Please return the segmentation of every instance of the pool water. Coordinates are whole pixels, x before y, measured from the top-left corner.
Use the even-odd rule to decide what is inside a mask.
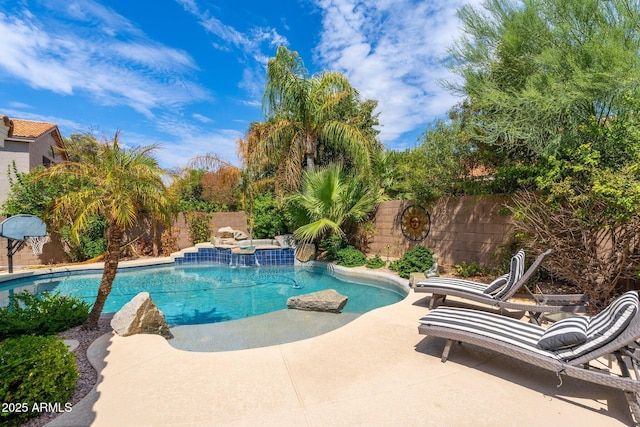
[[[392,286],[370,280],[347,281],[337,277],[324,268],[304,268],[289,266],[257,267],[233,267],[215,264],[211,265],[147,267],[143,268],[127,268],[118,272],[103,312],[115,312],[140,292],[146,291],[164,314],[170,326],[213,323],[235,320],[285,309],[287,298],[327,289],[333,289],[349,298],[343,311],[359,314],[403,300],[406,294]],[[58,291],[62,294],[77,296],[92,304],[95,300],[101,277],[100,272],[87,274],[69,273],[64,276],[56,275],[44,277],[15,280],[0,286],[0,305],[7,300],[9,293],[16,293],[26,289],[31,292]]]

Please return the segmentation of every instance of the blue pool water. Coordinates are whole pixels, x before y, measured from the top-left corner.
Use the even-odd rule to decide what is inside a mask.
[[[404,299],[405,294],[397,288],[370,280],[347,281],[337,277],[323,268],[305,268],[285,266],[238,268],[216,264],[217,265],[164,266],[124,269],[118,272],[103,312],[115,312],[140,292],[148,291],[170,325],[183,325],[213,323],[239,319],[285,309],[288,297],[332,288],[349,298],[343,311],[360,314]],[[78,296],[90,303],[94,303],[102,272],[80,274],[75,273],[57,274],[11,281],[0,285],[0,305],[6,305],[9,293],[16,293],[26,289],[32,292],[59,291],[64,295]]]

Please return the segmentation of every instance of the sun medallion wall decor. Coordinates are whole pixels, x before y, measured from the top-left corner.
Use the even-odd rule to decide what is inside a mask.
[[[424,240],[430,232],[430,217],[428,211],[423,207],[416,205],[410,205],[404,209],[401,219],[401,229],[404,236],[408,239],[415,242]]]

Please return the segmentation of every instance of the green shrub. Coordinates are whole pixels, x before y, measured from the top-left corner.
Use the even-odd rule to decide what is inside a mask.
[[[189,228],[189,232],[191,243],[195,245],[196,243],[210,242],[212,232],[210,222],[211,215],[204,215],[193,212],[186,215]]]
[[[389,269],[398,273],[400,277],[409,278],[410,274],[414,272],[423,272],[431,267],[433,263],[433,254],[431,250],[423,246],[417,246],[410,250],[406,251],[402,258],[392,262],[389,266]]]
[[[382,260],[382,259],[379,254],[378,254],[371,258],[367,259],[365,263],[366,267],[372,269],[377,269],[386,266],[386,261]]]
[[[251,233],[254,239],[261,239],[272,238],[277,235],[286,234],[289,230],[288,221],[284,212],[279,206],[275,196],[270,192],[266,192],[256,196],[253,201],[250,215]]]
[[[465,261],[459,264],[456,264],[453,268],[455,274],[462,277],[466,278],[474,276],[485,273],[485,268],[481,266],[477,261],[471,261],[468,265]]]
[[[50,335],[80,325],[87,319],[91,305],[77,297],[62,296],[59,292],[33,295],[25,291],[16,295],[12,295],[8,306],[0,309],[0,340],[21,335]]]
[[[366,255],[352,246],[346,246],[348,247],[339,250],[336,255],[336,261],[338,265],[348,267],[352,267],[361,266],[365,264],[366,259]]]
[[[100,216],[93,216],[88,218],[87,223],[87,228],[80,234],[76,240],[72,232],[72,227],[68,225],[61,227],[60,231],[62,240],[65,245],[65,254],[73,262],[83,261],[94,258],[104,253],[107,247],[106,239],[104,235],[106,227],[106,220]]]
[[[0,425],[19,425],[28,419],[39,415],[39,411],[34,409],[35,404],[37,409],[42,402],[52,405],[57,404],[64,410],[69,408],[66,404],[73,394],[78,374],[74,355],[70,353],[63,341],[56,337],[23,336],[16,338],[10,338],[0,343],[0,402],[15,405],[11,408],[3,404],[3,412],[0,412]],[[4,412],[7,408],[12,410]]]
[[[336,235],[332,235],[324,239],[320,242],[321,247],[326,251],[324,255],[327,260],[332,261],[336,260],[338,255],[338,251],[347,247],[346,241],[342,238]]]

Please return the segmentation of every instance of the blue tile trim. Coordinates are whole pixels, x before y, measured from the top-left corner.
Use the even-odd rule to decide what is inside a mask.
[[[175,264],[179,265],[195,263],[197,264],[204,263],[216,263],[230,265],[249,266],[294,265],[295,251],[293,248],[272,249],[256,249],[255,254],[233,254],[229,248],[198,248],[198,252],[190,252],[184,253],[182,257],[175,257]]]

